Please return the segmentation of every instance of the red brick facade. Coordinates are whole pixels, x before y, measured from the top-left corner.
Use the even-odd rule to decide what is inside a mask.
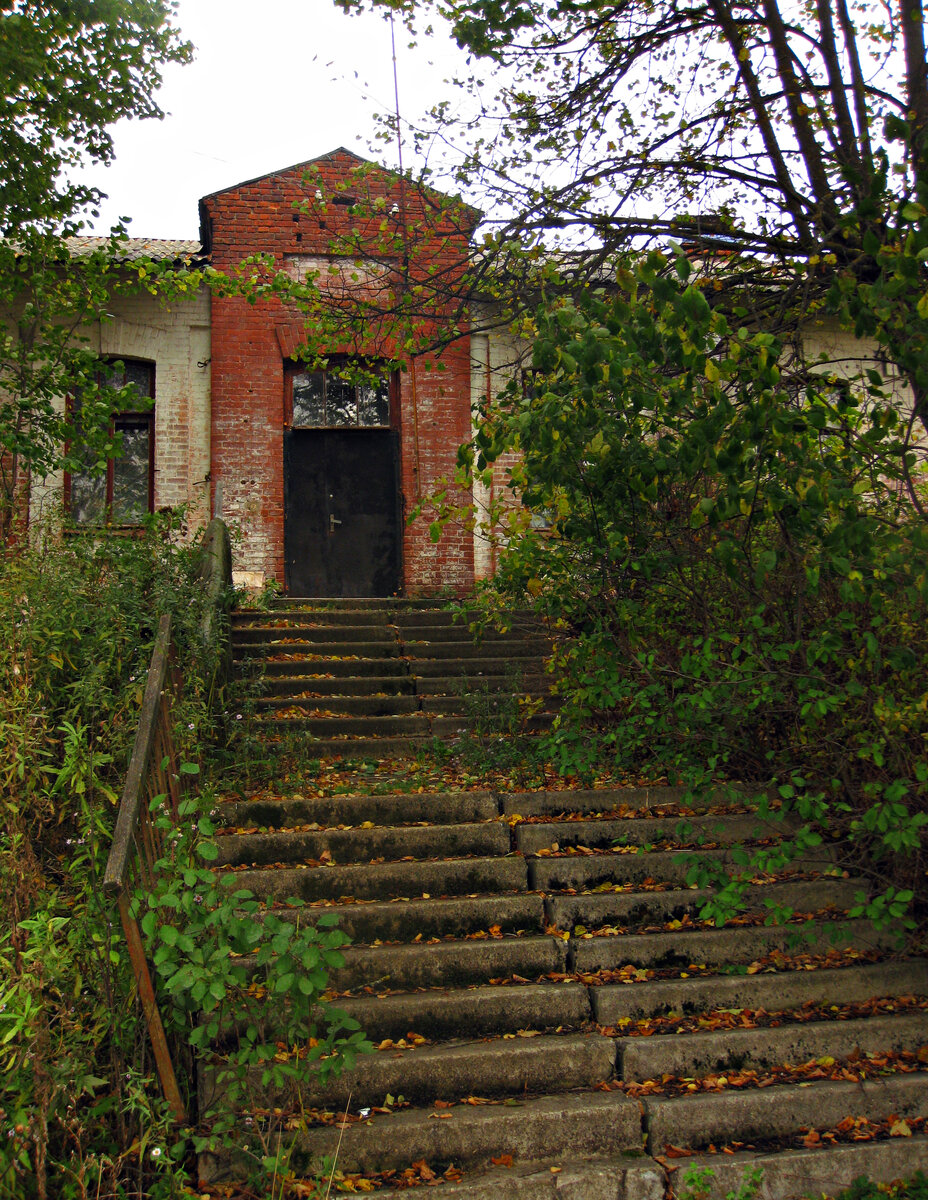
[[[390,293],[394,287],[424,296],[418,334],[424,340],[450,318],[454,285],[467,261],[469,215],[438,197],[401,184],[399,178],[341,149],[309,164],[301,164],[210,196],[201,202],[205,248],[218,271],[233,271],[248,255],[269,255],[275,269],[295,276],[309,261],[336,300],[338,291]],[[240,296],[213,296],[211,324],[211,476],[213,510],[242,528],[237,565],[284,582],[284,455],[286,364],[303,338],[305,316],[273,296],[252,304]],[[470,350],[466,327],[455,317],[461,335],[437,355],[421,355],[398,376],[392,420],[400,446],[400,512],[408,518],[418,500],[442,477],[453,478],[457,447],[470,437]],[[410,593],[465,593],[474,583],[473,537],[467,530],[447,531],[437,545],[429,540],[427,519],[419,519],[403,528],[400,590]],[[359,340],[326,347],[329,353],[347,352],[372,358],[396,357],[394,328],[382,323]],[[334,249],[335,238],[349,240],[359,265],[356,270],[344,249]],[[367,279],[363,264],[367,257],[382,265]],[[405,218],[405,256],[398,229]],[[392,257],[383,247],[391,237]]]

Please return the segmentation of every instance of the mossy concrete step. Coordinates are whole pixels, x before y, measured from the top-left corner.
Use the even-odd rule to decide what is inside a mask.
[[[700,1015],[715,1009],[764,1009],[771,1013],[801,1008],[805,1005],[848,1004],[897,995],[928,995],[928,959],[916,958],[852,966],[803,970],[767,972],[750,975],[717,974],[694,976],[687,979],[654,979],[646,982],[621,985],[606,985],[590,990],[595,1020],[606,1027],[618,1026],[623,1017],[631,1020],[668,1015]]]
[[[382,610],[346,609],[303,609],[276,606],[271,610],[248,609],[235,610],[230,614],[232,629],[250,625],[283,621],[289,624],[303,624],[316,623],[335,626],[392,628],[393,614]]]
[[[397,610],[394,615],[395,624],[404,631],[419,627],[452,626],[464,632],[470,632],[470,625],[481,626],[481,614],[478,609],[444,608],[431,608],[418,611]],[[536,631],[546,629],[544,621],[529,610],[513,610],[508,615],[508,629],[501,632],[524,630]],[[488,632],[500,632],[493,624],[485,626]]]
[[[530,888],[546,892],[573,890],[579,891],[610,884],[639,885],[649,880],[664,884],[686,884],[690,873],[702,859],[724,868],[731,864],[732,874],[739,869],[732,864],[730,848],[719,849],[681,850],[669,849],[665,851],[629,853],[568,854],[528,860]],[[833,863],[822,847],[821,852],[795,859],[788,866],[789,871],[804,873],[829,869]]]
[[[617,969],[629,965],[649,969],[677,968],[685,970],[693,964],[715,967],[752,962],[774,952],[820,954],[834,947],[890,951],[898,944],[896,929],[875,930],[872,923],[864,921],[834,920],[803,925],[757,926],[738,925],[714,929],[710,928],[572,939],[571,969],[585,973]]]
[[[310,1075],[300,1087],[301,1102],[307,1107],[343,1110],[350,1102],[352,1110],[382,1104],[388,1094],[420,1106],[439,1100],[453,1102],[471,1097],[494,1098],[524,1094],[560,1094],[576,1088],[589,1088],[614,1076],[615,1042],[597,1034],[581,1035],[543,1035],[529,1039],[496,1039],[470,1043],[458,1042],[401,1049],[392,1047],[359,1057],[354,1067],[323,1085]],[[288,1104],[288,1089],[261,1085],[261,1069],[250,1075],[250,1091],[262,1108]],[[205,1072],[200,1090],[201,1108],[217,1101],[223,1091],[211,1072]]]
[[[700,1187],[703,1200],[728,1200],[739,1192],[748,1170],[757,1167],[764,1178],[758,1200],[800,1200],[808,1196],[835,1195],[863,1175],[875,1183],[887,1184],[928,1169],[928,1138],[917,1137],[882,1141],[859,1142],[767,1153],[746,1152],[700,1155],[662,1164],[649,1157],[595,1158],[587,1161],[559,1160],[556,1171],[545,1163],[469,1170],[462,1181],[441,1186],[442,1200],[661,1200],[678,1194],[672,1189],[682,1187],[682,1174],[690,1169],[709,1169],[712,1173]],[[408,1189],[379,1191],[380,1200],[408,1200]]]
[[[436,737],[444,739],[457,737],[475,728],[477,724],[475,719],[463,714],[451,715],[429,714],[431,732]],[[515,722],[516,728],[511,732],[521,734],[537,732],[549,729],[556,715],[551,712],[538,712],[520,718]],[[494,739],[505,734],[491,730],[483,733],[483,738]]]
[[[279,652],[291,653],[326,660],[330,658],[359,657],[370,659],[400,657],[402,649],[395,639],[344,640],[328,642],[319,639],[295,635],[291,637],[282,631],[274,631],[277,636],[266,638],[253,637],[251,632],[234,637],[232,644],[234,658],[259,658]]]
[[[406,639],[400,642],[402,652],[414,664],[425,661],[445,660],[500,659],[507,660],[510,656],[514,659],[541,658],[551,651],[550,641],[542,638],[514,638],[488,639],[476,644],[471,638],[449,638],[443,639],[420,640]]]
[[[387,677],[410,678],[408,664],[400,658],[366,658],[356,655],[339,658],[329,658],[303,654],[288,654],[286,646],[279,649],[284,657],[277,659],[250,660],[249,666],[259,669],[264,678],[282,676],[309,681],[305,686],[310,687],[315,680],[346,678]]]
[[[376,762],[386,758],[413,758],[434,740],[432,734],[419,733],[407,736],[355,736],[321,737],[300,726],[299,722],[288,724],[284,721],[259,723],[258,730],[266,730],[268,738],[300,744],[300,748],[320,760],[337,760],[345,763]]]
[[[430,678],[434,677],[447,678],[465,677],[466,682],[472,690],[479,691],[485,680],[488,687],[490,680],[508,676],[506,686],[511,688],[514,680],[518,681],[527,673],[533,676],[542,674],[542,665],[538,656],[512,652],[508,652],[497,655],[486,655],[478,646],[471,654],[445,658],[409,657],[409,672],[418,677]],[[502,663],[506,667],[501,671]]]
[[[928,1013],[922,1012],[890,1015],[876,1015],[863,1019],[802,1022],[774,1027],[703,1032],[686,1036],[666,1035],[620,1038],[617,1043],[620,1078],[628,1082],[658,1079],[663,1075],[695,1079],[711,1075],[747,1070],[763,1071],[781,1065],[796,1066],[829,1057],[836,1060],[855,1056],[917,1051],[928,1042]]]
[[[436,1119],[437,1113],[418,1109],[387,1114],[373,1114],[368,1120],[339,1129],[328,1127],[297,1135],[288,1165],[295,1174],[313,1172],[323,1156],[334,1157],[337,1148],[339,1169],[347,1172],[398,1168],[423,1159],[440,1172],[450,1163],[465,1167],[472,1163],[488,1163],[491,1158],[508,1155],[520,1160],[552,1160],[566,1155],[570,1158],[641,1151],[640,1111],[637,1102],[617,1093],[590,1093],[528,1098],[513,1106],[458,1106]],[[201,1163],[206,1182],[217,1174],[222,1159]]]
[[[404,1038],[410,1031],[433,1041],[514,1034],[519,1032],[579,1030],[589,1025],[591,1013],[588,989],[580,983],[476,986],[457,990],[437,989],[417,992],[339,999],[337,1005],[357,1020],[372,1040]]]
[[[564,849],[573,846],[600,848],[629,846],[640,847],[658,843],[685,841],[691,843],[719,843],[752,842],[771,837],[782,838],[787,831],[783,823],[765,822],[754,816],[704,816],[678,817],[629,818],[609,820],[588,819],[569,821],[519,824],[516,829],[516,847],[526,854],[537,854],[539,850]]]
[[[644,1105],[646,1112],[647,1148],[650,1154],[664,1153],[666,1147],[702,1148],[714,1143],[749,1142],[791,1134],[803,1128],[830,1129],[848,1117],[884,1122],[889,1117],[919,1116],[928,1112],[928,1071],[915,1074],[889,1075],[855,1082],[822,1080],[803,1084],[777,1085],[764,1088],[695,1093],[689,1096],[645,1097]]]
[[[714,897],[713,891],[705,888],[684,888],[662,891],[599,892],[547,896],[545,903],[547,922],[568,933],[579,924],[589,930],[607,926],[632,928],[697,918],[704,905]],[[838,915],[850,908],[860,892],[866,892],[867,882],[862,880],[827,877],[808,880],[787,880],[749,886],[745,891],[746,911],[750,915],[764,914],[775,908],[788,908],[797,913],[815,912],[832,906]]]
[[[419,597],[408,596],[372,597],[347,597],[303,596],[290,595],[276,598],[273,603],[273,610],[286,610],[300,609],[325,612],[358,610],[371,611],[380,610],[393,613],[406,611],[429,610],[448,610],[455,602],[446,597],[425,596]]]
[[[314,919],[317,913],[336,914],[339,926],[356,944],[380,942],[411,942],[416,938],[465,938],[476,933],[482,942],[490,938],[489,930],[493,927],[501,933],[540,933],[544,927],[543,901],[536,893],[522,893],[442,897],[384,902],[335,904],[309,909],[281,910],[279,915],[303,922]]]
[[[359,716],[388,716],[421,712],[419,699],[413,695],[357,696],[348,697],[337,695],[310,697],[295,695],[276,694],[257,699],[255,703],[256,711],[263,715],[275,715],[284,710],[299,710],[307,717],[332,714]]]
[[[415,676],[417,694],[424,698],[443,695],[480,697],[486,693],[501,692],[547,697],[551,687],[551,679],[542,673],[536,663],[536,669],[514,675],[510,673],[484,673],[478,679],[465,675],[442,675],[426,676],[419,674]]]
[[[760,1200],[798,1200],[811,1196],[835,1196],[847,1189],[862,1176],[875,1184],[888,1184],[913,1177],[919,1171],[928,1172],[928,1138],[915,1136],[884,1141],[864,1141],[833,1145],[820,1145],[811,1149],[793,1149],[769,1154],[742,1152],[726,1155],[695,1156],[686,1160],[686,1165],[697,1170],[712,1166],[713,1175],[705,1190],[705,1200],[726,1200],[731,1193],[737,1194],[749,1169],[760,1170],[763,1182]]]
[[[262,691],[265,698],[285,696],[295,699],[303,692],[314,692],[320,699],[329,696],[341,697],[354,695],[364,697],[377,696],[383,693],[395,697],[406,695],[415,695],[416,687],[415,680],[404,671],[392,675],[348,676],[339,678],[319,677],[312,679],[296,674],[269,675],[262,682]]]
[[[501,795],[502,810],[506,815],[543,816],[574,814],[605,814],[630,808],[637,810],[649,818],[665,815],[661,810],[669,806],[676,809],[686,801],[686,807],[696,812],[722,807],[749,800],[755,793],[743,787],[737,789],[721,785],[707,790],[697,797],[689,798],[686,787],[658,784],[651,786],[630,786],[589,789],[540,790],[531,792],[506,792]],[[683,820],[691,820],[691,817],[676,817]]]
[[[290,727],[304,730],[317,738],[354,737],[374,738],[397,736],[428,736],[432,730],[428,717],[417,712],[384,716],[361,717],[348,714],[330,717],[297,716],[288,717],[271,712],[266,715],[260,714],[255,718],[255,726],[268,726],[278,729]]]
[[[567,965],[568,947],[560,938],[536,935],[497,937],[492,939],[375,947],[350,947],[343,951],[346,966],[331,973],[330,985],[338,992],[359,990],[365,986],[405,991],[421,988],[458,988],[487,983],[492,979],[509,979],[516,975],[532,981],[550,972],[564,973]]]
[[[256,621],[235,623],[232,628],[232,639],[234,646],[250,642],[266,642],[284,639],[296,639],[311,643],[326,644],[363,643],[367,644],[380,643],[396,644],[398,640],[394,629],[386,624],[375,625],[369,624],[360,625],[328,624],[317,622],[289,620],[283,624],[276,621],[260,622]]]
[[[360,825],[367,821],[377,825],[408,825],[423,822],[439,825],[493,820],[498,814],[498,804],[491,792],[476,792],[365,794],[296,795],[284,798],[258,796],[248,800],[224,803],[216,811],[216,818],[226,825],[240,827],[255,826],[278,829],[315,823],[323,826]]]
[[[237,886],[250,889],[261,899],[294,897],[309,901],[346,898],[373,900],[406,897],[436,896],[496,892],[513,892],[525,889],[525,864],[520,857],[476,857],[422,862],[415,861],[299,869],[290,868],[245,870],[234,873]]]
[[[506,855],[510,852],[509,826],[494,820],[490,822],[426,826],[416,825],[306,831],[285,830],[264,834],[227,835],[217,840],[219,855],[216,861],[218,866],[253,864],[258,866],[279,863],[296,863],[323,859],[324,854],[332,864],[368,863],[374,860],[398,861],[411,856],[422,858]],[[315,870],[331,870],[327,866],[311,868]]]

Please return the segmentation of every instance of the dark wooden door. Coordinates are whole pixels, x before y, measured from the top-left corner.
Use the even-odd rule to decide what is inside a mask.
[[[382,428],[340,429],[294,429],[284,432],[285,536],[286,587],[290,595],[315,596],[388,596],[398,591],[401,584],[399,483],[398,476],[398,437],[394,430]]]

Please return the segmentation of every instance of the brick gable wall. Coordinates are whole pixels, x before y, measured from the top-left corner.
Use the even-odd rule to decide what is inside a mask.
[[[402,195],[398,178],[342,150],[310,164],[313,175],[306,183],[306,165],[291,168],[206,198],[201,204],[209,226],[212,263],[219,271],[233,271],[249,254],[271,255],[275,269],[293,274],[308,266],[323,271],[318,280],[336,303],[340,292],[380,297],[396,283],[401,247],[381,266],[363,267],[368,246],[383,259],[383,231],[402,206],[412,241],[407,282],[424,294],[421,334],[426,340],[450,319],[453,301],[442,301],[443,288],[450,298],[467,259],[468,239],[462,216],[408,186]],[[215,296],[212,305],[212,393],[211,448],[214,511],[242,529],[237,566],[284,581],[284,506],[283,447],[286,360],[300,341],[304,317],[272,296],[252,304],[239,296]],[[457,447],[470,436],[470,353],[466,327],[457,321],[461,335],[438,355],[421,356],[400,374],[397,425],[400,440],[402,505],[406,516],[441,477],[453,477]],[[429,540],[427,519],[419,519],[403,530],[403,583],[407,593],[467,592],[474,582],[473,539],[468,530],[449,531],[436,546]],[[373,326],[363,338],[327,347],[332,353],[348,351],[373,357],[395,354],[389,327]],[[362,267],[331,258],[333,238],[349,238]],[[362,201],[360,215],[343,202],[356,193]]]

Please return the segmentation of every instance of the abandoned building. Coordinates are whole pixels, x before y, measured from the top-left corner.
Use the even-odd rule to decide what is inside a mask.
[[[324,370],[299,359],[308,317],[274,296],[258,299],[204,287],[167,305],[143,293],[114,301],[109,319],[86,331],[93,349],[105,361],[118,361],[141,395],[154,399],[150,410],[114,416],[124,453],[109,463],[105,476],[59,475],[31,485],[30,521],[63,505],[70,520],[90,526],[130,526],[144,512],[185,505],[195,525],[220,514],[235,531],[235,569],[240,580],[256,587],[272,579],[293,595],[464,594],[479,572],[472,532],[451,530],[437,545],[429,537],[428,520],[407,521],[415,504],[441,478],[454,476],[457,447],[471,435],[471,345],[466,326],[434,354],[413,358],[404,371],[387,371],[382,363],[400,358],[395,344],[373,322],[367,342],[327,346]],[[314,272],[329,292],[357,289],[358,271],[368,273],[360,289],[390,286],[391,259],[368,257],[366,226],[382,232],[386,223],[417,231],[411,270],[450,280],[465,265],[475,213],[414,188],[342,148],[329,154],[234,186],[200,200],[201,243],[128,239],[125,259],[149,257],[235,272],[244,260],[260,255],[267,273],[284,272],[296,279]],[[423,336],[447,315],[436,304],[417,323]],[[343,378],[338,366],[348,361],[364,364],[364,379]],[[331,250],[338,237],[352,252]]]
[[[414,313],[419,344],[435,343],[436,352],[405,357],[395,332],[372,317],[361,340],[324,345],[324,368],[300,355],[312,317],[271,293],[257,297],[205,286],[167,305],[143,292],[114,300],[110,319],[85,331],[101,360],[116,362],[154,404],[144,411],[116,415],[113,428],[122,435],[122,456],[109,462],[104,475],[60,475],[31,483],[30,521],[64,508],[70,520],[93,527],[133,525],[143,512],[185,506],[194,528],[219,514],[233,527],[236,578],[254,588],[273,580],[290,594],[322,596],[463,595],[494,569],[493,550],[463,524],[431,541],[428,516],[409,520],[421,498],[454,473],[458,446],[470,438],[472,403],[499,389],[515,358],[513,341],[502,331],[471,330],[453,290],[466,263],[479,213],[443,196],[404,184],[402,178],[343,149],[216,192],[200,200],[201,242],[127,240],[126,261],[143,257],[201,265],[242,277],[242,263],[254,263],[255,280],[278,272],[297,281],[311,275],[335,305],[344,297],[378,312],[403,272],[407,294],[429,293],[422,310]],[[365,365],[362,378],[345,377],[338,367],[346,361]],[[405,359],[403,371],[389,371],[382,364]]]

